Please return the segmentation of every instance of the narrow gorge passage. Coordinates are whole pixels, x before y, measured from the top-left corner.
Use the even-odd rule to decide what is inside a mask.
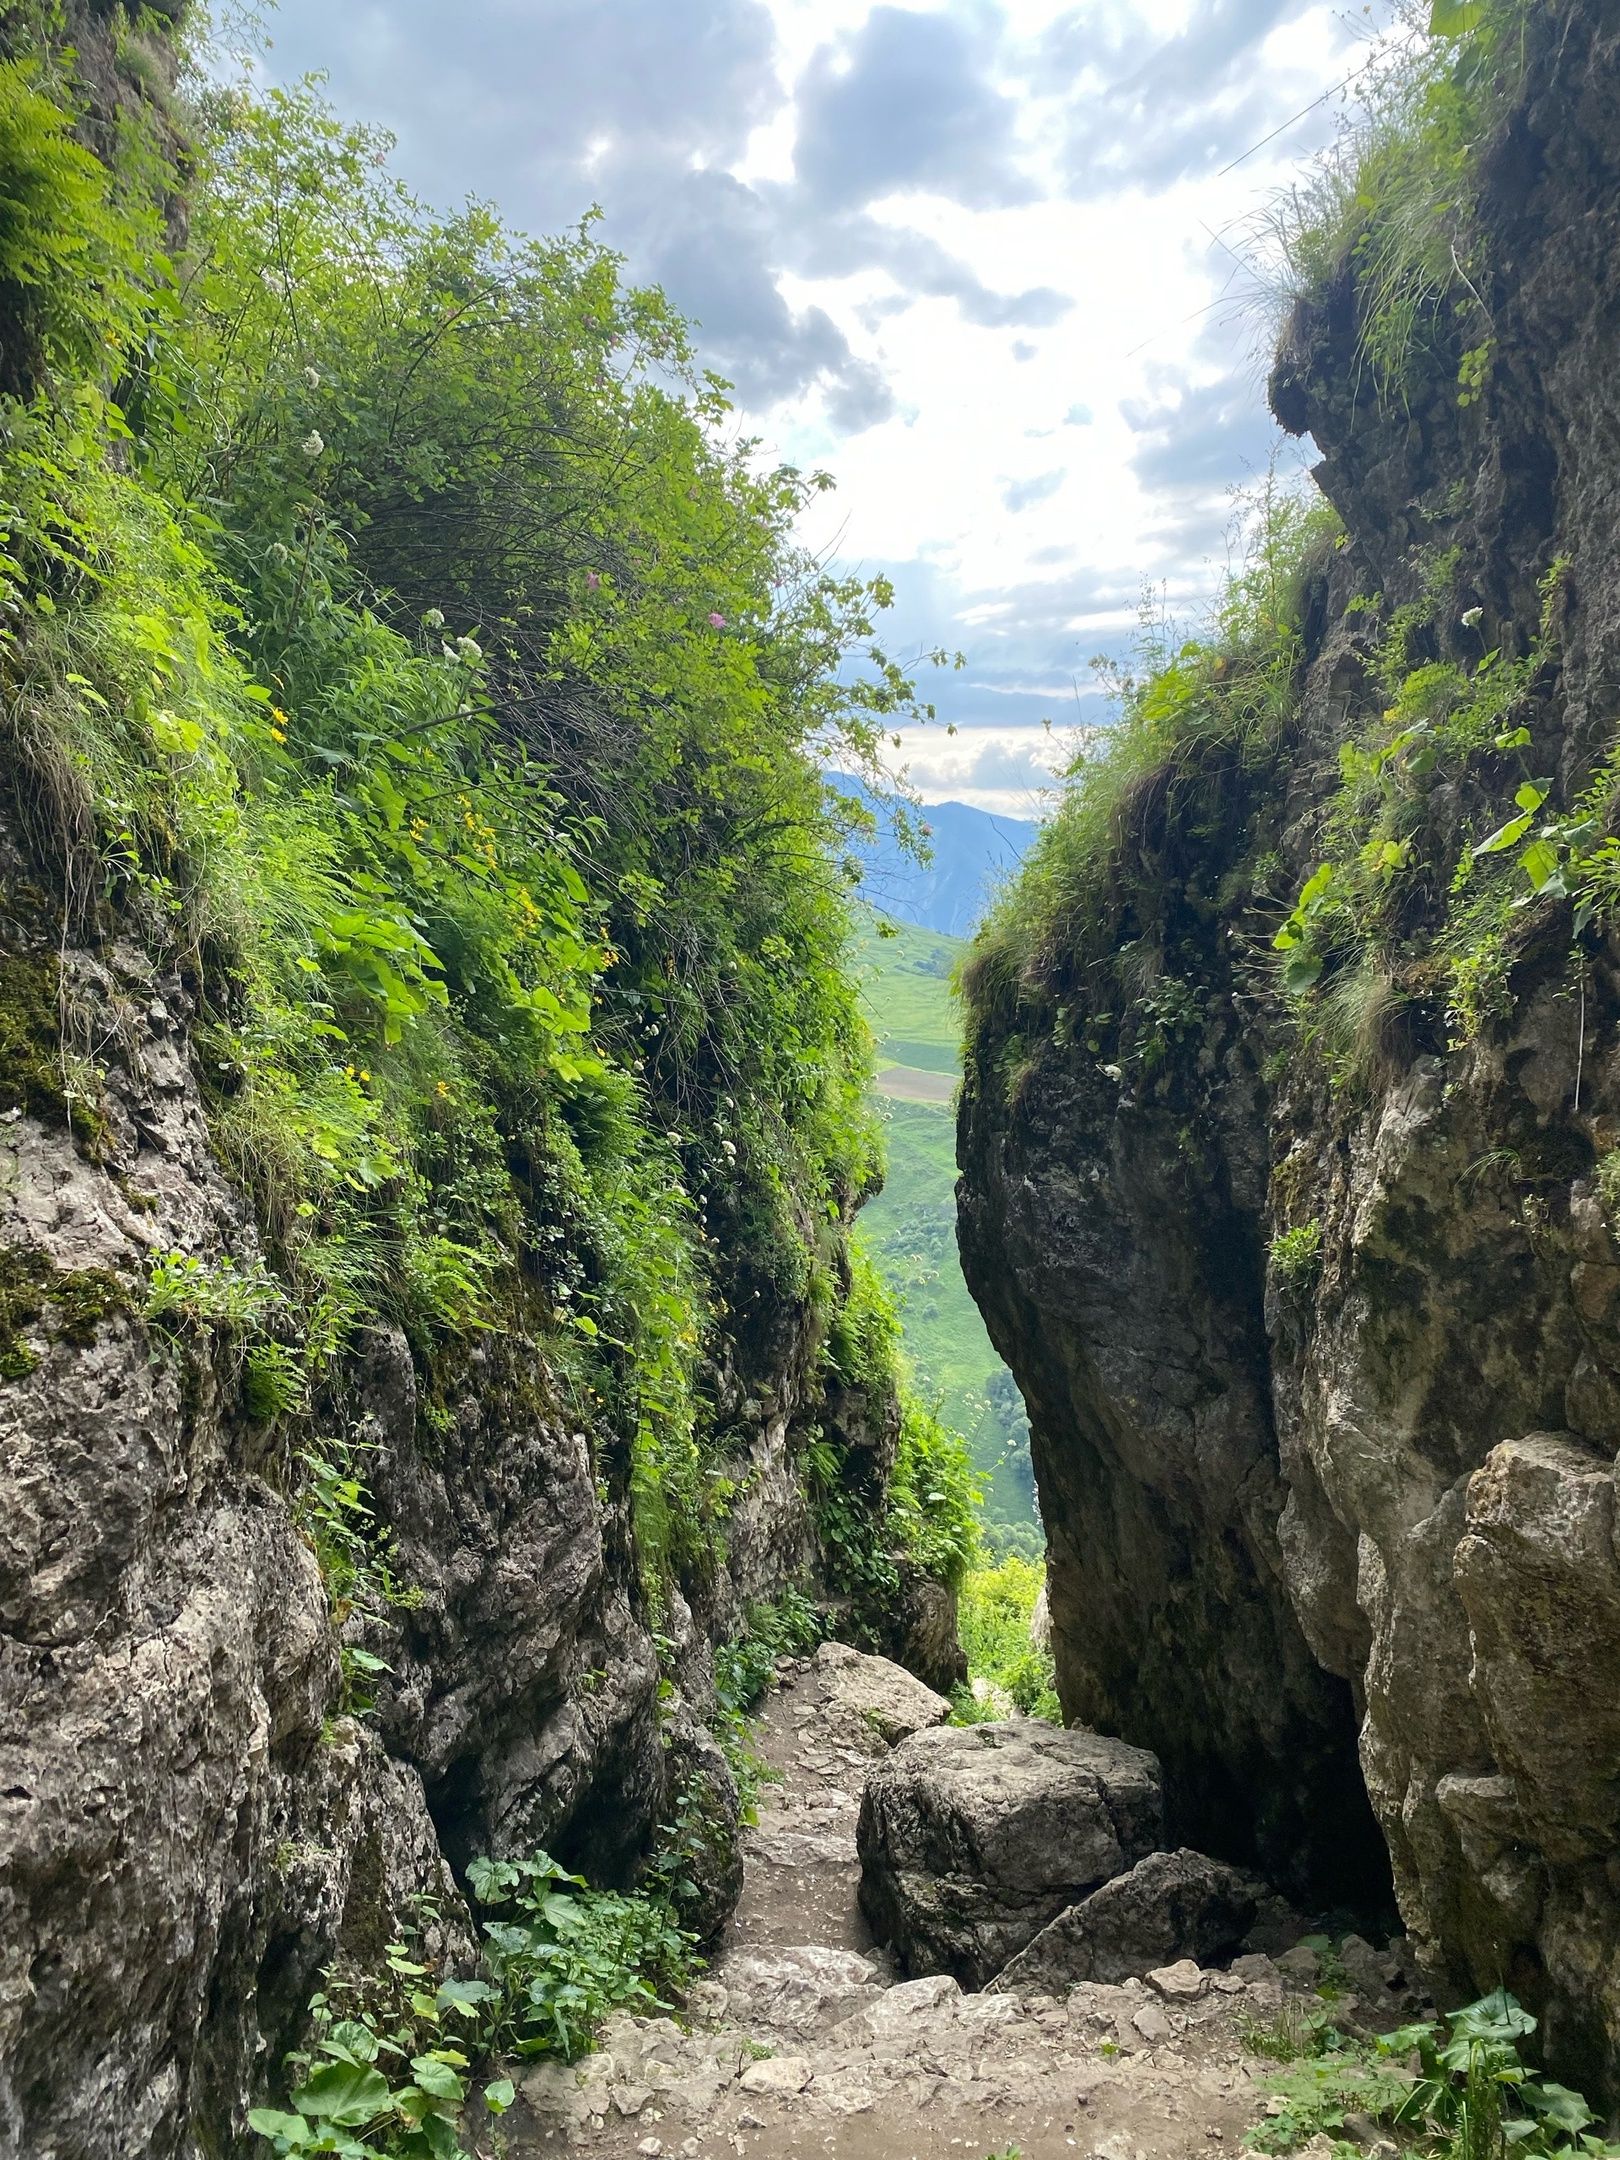
[[[832,1643],[811,1659],[785,1659],[754,1736],[768,1776],[746,1841],[743,1898],[707,1981],[694,1990],[687,2022],[616,2015],[601,2032],[599,2051],[571,2067],[549,2061],[523,2079],[508,2127],[512,2160],[731,2160],[738,2155],[777,2160],[983,2160],[1014,2148],[1023,2160],[1179,2160],[1233,2150],[1264,2104],[1238,2033],[1242,2017],[1276,2014],[1282,1990],[1272,1967],[1248,1981],[1229,1973],[1201,1975],[1196,1995],[1174,2000],[1144,1981],[1076,1987],[1068,1997],[964,1994],[948,1976],[901,1981],[868,1930],[857,1901],[856,1823],[867,1769],[914,1725],[940,1715],[937,1700],[899,1668]]]

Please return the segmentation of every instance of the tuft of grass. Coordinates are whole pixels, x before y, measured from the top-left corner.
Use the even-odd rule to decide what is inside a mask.
[[[1271,478],[1251,505],[1241,567],[1232,575],[1201,635],[1187,635],[1149,604],[1143,610],[1136,665],[1130,673],[1097,663],[1120,709],[1117,724],[1080,745],[1067,771],[1060,805],[983,926],[959,974],[968,1015],[970,1062],[976,1045],[997,1039],[1009,1071],[1017,1056],[1016,1018],[1051,1001],[1061,983],[1083,976],[1093,1026],[1085,1047],[1112,1059],[1114,1045],[1163,1040],[1163,1016],[1148,1007],[1143,987],[1161,972],[1150,960],[1177,849],[1234,820],[1251,782],[1274,766],[1294,722],[1306,590],[1340,534],[1335,512],[1314,495]],[[1121,948],[1135,949],[1136,995],[1119,973]]]
[[[1358,353],[1363,371],[1382,402],[1399,404],[1420,372],[1439,364],[1451,374],[1460,404],[1476,402],[1489,375],[1493,354],[1490,317],[1483,298],[1490,276],[1476,214],[1480,154],[1522,78],[1531,0],[1470,0],[1466,7],[1431,7],[1430,0],[1407,0],[1398,10],[1399,31],[1361,74],[1357,103],[1335,143],[1303,179],[1275,195],[1254,220],[1249,235],[1257,304],[1278,323],[1297,302],[1323,300],[1343,280],[1354,279]]]

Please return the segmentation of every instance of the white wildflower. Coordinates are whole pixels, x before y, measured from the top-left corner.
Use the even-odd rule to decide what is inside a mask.
[[[1460,619],[1463,626],[1471,628],[1475,627],[1481,622],[1484,612],[1482,606],[1476,605],[1463,612]]]
[[[312,430],[302,441],[301,448],[306,457],[313,459],[319,458],[324,453],[326,446],[323,438],[318,431]]]
[[[443,611],[436,608],[430,608],[422,617],[423,626],[426,631],[433,632],[443,628],[446,619]]]
[[[311,365],[304,368],[303,373],[306,383],[311,390],[318,389],[321,384],[322,378],[318,369]]]
[[[456,641],[456,654],[459,659],[470,664],[481,660],[483,656],[482,647],[470,636],[464,635]]]

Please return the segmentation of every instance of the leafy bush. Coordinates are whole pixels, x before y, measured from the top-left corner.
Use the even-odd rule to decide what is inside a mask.
[[[1620,2149],[1592,2130],[1596,2117],[1581,2095],[1542,2076],[1522,2058],[1521,2046],[1536,2030],[1536,2021],[1512,1995],[1501,1989],[1436,2023],[1405,2026],[1368,2042],[1353,2039],[1339,2028],[1328,2009],[1297,2011],[1268,2027],[1250,2026],[1247,2044],[1287,2065],[1262,2081],[1273,2097],[1273,2109],[1244,2138],[1249,2149],[1268,2154],[1292,2154],[1323,2133],[1347,2153],[1360,2147],[1344,2136],[1350,2115],[1365,2114],[1387,2125],[1403,2146],[1446,2160],[1504,2160],[1511,2151],[1544,2160],[1610,2160]]]
[[[1006,1694],[1020,1714],[1063,1723],[1051,1652],[1035,1646],[1030,1631],[1034,1609],[1045,1582],[1044,1561],[1013,1556],[993,1567],[970,1569],[963,1579],[959,1601],[959,1630],[971,1680],[983,1680]]]
[[[310,2005],[312,2044],[288,2058],[294,2078],[287,2108],[255,2107],[248,2122],[280,2155],[337,2154],[348,2160],[468,2160],[458,2130],[480,2066],[496,2055],[559,2055],[567,2062],[588,2051],[597,2025],[616,2008],[662,2009],[701,1969],[692,1943],[663,1897],[595,1890],[542,1853],[519,1863],[477,1859],[467,1871],[473,1895],[501,1916],[484,1924],[485,1945],[477,1978],[438,1980],[407,1941],[389,1945],[384,1972],[364,1982],[331,1979]],[[515,2098],[512,2082],[502,2076],[482,2083],[482,2104],[491,2115],[505,2112]]]
[[[493,2024],[493,2045],[520,2056],[555,2053],[570,2061],[589,2049],[595,2029],[612,2010],[669,2008],[663,1993],[680,1991],[698,1971],[693,1938],[680,1928],[668,1903],[658,1898],[594,1890],[543,1854],[522,1862],[475,1861],[468,1879],[480,1904],[512,1915],[485,1923],[485,1966],[501,1995]]]
[[[1321,1268],[1322,1226],[1319,1219],[1314,1218],[1278,1234],[1272,1241],[1270,1249],[1271,1266],[1278,1280],[1290,1289],[1303,1289],[1314,1281]]]

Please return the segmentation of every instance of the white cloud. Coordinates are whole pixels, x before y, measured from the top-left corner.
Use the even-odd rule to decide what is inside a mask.
[[[1022,811],[1033,760],[1051,750],[1040,723],[1086,690],[1091,653],[1127,643],[1144,575],[1187,608],[1213,585],[1233,487],[1254,479],[1270,444],[1252,325],[1230,319],[1244,222],[1332,122],[1320,107],[1233,170],[1222,169],[1347,73],[1368,30],[1322,0],[623,0],[349,0],[281,0],[272,65],[282,75],[326,67],[341,110],[396,127],[406,176],[441,201],[481,190],[516,223],[554,230],[600,200],[608,240],[703,322],[699,348],[738,380],[745,426],[774,453],[832,469],[840,491],[819,503],[805,536],[853,565],[890,571],[901,594],[892,645],[964,647],[965,673],[927,689],[962,732],[914,746],[917,786]]]

